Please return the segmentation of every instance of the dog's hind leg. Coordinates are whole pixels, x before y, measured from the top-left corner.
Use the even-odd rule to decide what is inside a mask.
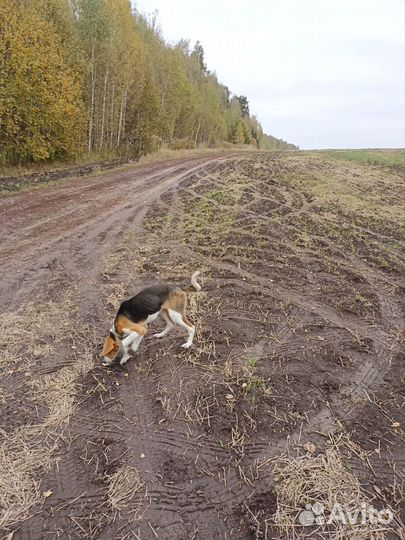
[[[177,324],[187,330],[188,334],[188,338],[186,342],[180,346],[184,347],[182,348],[187,348],[191,347],[194,338],[195,332],[195,326],[189,321],[185,317],[185,316],[175,310],[169,309],[169,315],[172,320]]]
[[[161,338],[165,336],[173,329],[175,325],[174,324],[170,319],[169,315],[165,309],[163,309],[160,314],[165,321],[166,325],[165,329],[161,332],[153,335],[153,337],[157,338]]]

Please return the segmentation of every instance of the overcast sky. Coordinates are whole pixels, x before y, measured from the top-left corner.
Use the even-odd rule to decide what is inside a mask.
[[[158,20],[166,40],[174,43],[182,38],[190,39],[192,46],[198,39],[202,43],[208,68],[236,94],[248,96],[251,112],[257,115],[267,133],[307,148],[404,147],[404,0],[133,0],[139,12],[150,13],[158,9]]]

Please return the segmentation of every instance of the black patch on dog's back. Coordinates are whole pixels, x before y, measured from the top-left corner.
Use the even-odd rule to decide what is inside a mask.
[[[132,322],[137,323],[145,319],[150,315],[159,311],[162,305],[167,299],[170,292],[178,287],[176,285],[166,284],[161,284],[148,287],[144,289],[139,293],[130,299],[123,302],[122,303],[118,311],[117,315],[123,315],[130,319]]]

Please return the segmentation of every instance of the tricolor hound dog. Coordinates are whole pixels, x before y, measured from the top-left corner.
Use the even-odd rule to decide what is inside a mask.
[[[191,284],[184,287],[171,284],[159,284],[146,288],[130,299],[122,302],[108,336],[104,340],[104,346],[101,354],[104,365],[111,365],[122,346],[123,354],[120,364],[124,364],[130,357],[130,350],[136,352],[143,338],[147,334],[148,324],[153,321],[160,315],[166,321],[166,328],[161,332],[153,336],[159,338],[166,336],[170,330],[174,328],[176,324],[187,330],[189,339],[181,346],[188,349],[192,344],[195,333],[195,327],[185,316],[187,297],[186,290],[201,290],[201,286],[197,282],[197,278],[200,272],[196,270],[191,277]]]

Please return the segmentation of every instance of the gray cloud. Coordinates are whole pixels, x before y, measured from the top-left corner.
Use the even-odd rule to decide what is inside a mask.
[[[151,12],[157,8],[164,36],[174,42],[181,38],[189,38],[193,44],[198,38],[204,46],[207,64],[235,93],[248,95],[252,112],[257,114],[267,132],[306,148],[361,147],[404,147],[404,2],[400,0],[207,0],[140,0],[135,3],[141,11]]]

